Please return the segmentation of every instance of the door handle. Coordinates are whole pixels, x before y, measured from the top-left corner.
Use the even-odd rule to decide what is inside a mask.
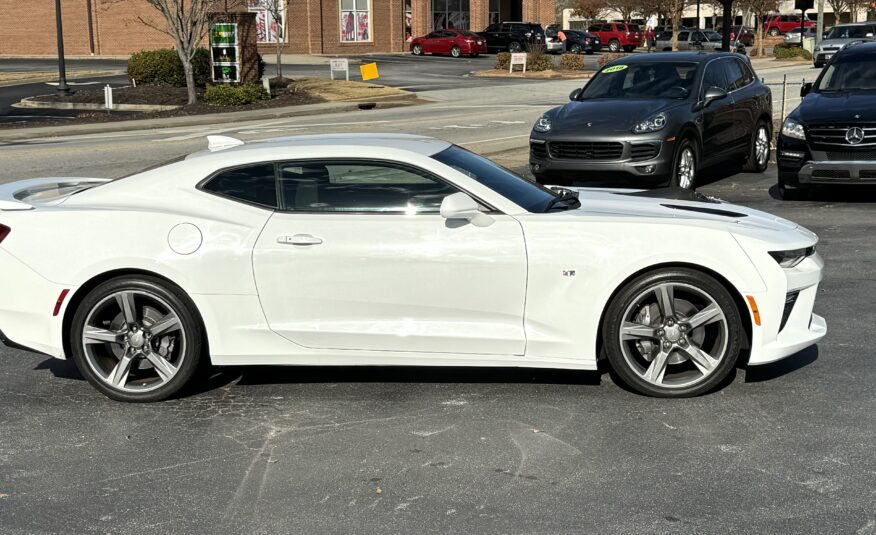
[[[279,236],[276,241],[281,244],[298,245],[305,246],[322,244],[324,242],[321,238],[313,236],[309,234],[298,234],[291,236]]]

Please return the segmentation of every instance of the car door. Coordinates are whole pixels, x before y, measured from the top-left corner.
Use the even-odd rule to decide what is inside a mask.
[[[254,250],[253,265],[260,298],[270,329],[298,345],[322,349],[471,354],[523,355],[525,347],[523,320],[527,266],[522,228],[514,218],[500,213],[491,214],[494,223],[485,227],[440,217],[439,209],[442,199],[459,190],[437,176],[407,164],[363,159],[289,161],[277,165],[281,206],[264,227]]]
[[[757,105],[756,90],[752,83],[754,79],[751,70],[740,60],[733,57],[722,59],[727,80],[733,102],[733,127],[730,143],[733,150],[743,150],[747,148],[753,132],[755,122],[757,118]]]
[[[689,42],[690,32],[686,31],[680,31],[678,34],[678,50],[688,50],[690,47]]]
[[[701,157],[703,161],[714,161],[727,152],[729,145],[734,137],[733,130],[734,109],[733,96],[729,94],[728,84],[723,64],[727,59],[721,58],[710,61],[705,68],[701,85],[700,97],[702,101],[705,91],[710,87],[718,87],[728,92],[728,97],[710,103],[701,109],[703,144],[703,153]]]
[[[496,44],[498,31],[500,24],[491,24],[486,28],[482,34],[486,40],[488,51],[496,49],[498,45]]]
[[[441,31],[433,31],[424,38],[421,45],[424,53],[435,53],[437,44],[438,40],[439,42]]]
[[[444,30],[436,33],[440,34],[436,40],[435,51],[440,54],[449,54],[450,50],[454,44],[456,33],[449,30]]]

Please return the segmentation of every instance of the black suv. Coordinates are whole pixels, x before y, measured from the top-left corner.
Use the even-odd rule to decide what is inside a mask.
[[[580,181],[615,186],[626,184],[636,187],[669,185],[694,188],[697,170],[712,164],[734,159],[744,162],[747,171],[762,172],[767,168],[770,152],[772,101],[770,90],[757,78],[746,57],[726,52],[661,52],[632,55],[610,62],[594,75],[583,89],[573,91],[568,104],[548,111],[536,122],[530,135],[530,169],[540,184],[572,185]]]
[[[486,40],[488,51],[495,52],[509,51],[514,52],[519,52],[529,48],[533,45],[545,45],[545,32],[540,24],[524,22],[503,22],[490,25],[481,33]]]
[[[777,142],[778,182],[780,195],[786,199],[802,196],[812,184],[876,184],[876,43],[868,42],[848,45],[833,56],[814,83],[805,83],[801,89],[802,102],[785,120]]]

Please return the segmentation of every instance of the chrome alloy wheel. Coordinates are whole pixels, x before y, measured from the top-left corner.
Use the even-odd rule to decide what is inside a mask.
[[[768,137],[766,126],[761,125],[758,129],[755,141],[755,155],[758,165],[762,166],[766,165],[769,154],[770,146],[769,135]]]
[[[624,313],[620,334],[620,344],[623,356],[632,371],[648,383],[662,388],[677,389],[689,387],[703,382],[712,374],[726,356],[729,343],[729,332],[727,319],[722,309],[712,297],[702,290],[689,284],[665,282],[644,290],[631,303]]]
[[[116,390],[140,393],[155,390],[169,382],[178,372],[186,355],[186,334],[179,316],[167,302],[153,293],[142,290],[125,290],[112,293],[100,301],[89,311],[82,333],[81,340],[87,364],[100,380]]]
[[[689,146],[683,148],[679,156],[677,166],[678,186],[685,189],[691,189],[694,180],[695,170],[695,157],[693,149]]]

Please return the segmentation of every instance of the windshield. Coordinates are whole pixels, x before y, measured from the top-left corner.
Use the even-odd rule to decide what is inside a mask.
[[[823,92],[832,92],[856,90],[876,90],[876,63],[861,53],[830,63],[825,69],[817,84],[816,91]]]
[[[530,212],[544,212],[551,203],[557,198],[557,194],[506,169],[483,157],[457,146],[452,146],[435,155],[432,158],[461,172],[477,181]]]
[[[832,29],[827,36],[826,39],[834,39],[857,38],[872,37],[874,33],[874,26],[837,26]]]
[[[480,36],[477,34],[473,32],[469,31],[456,31],[461,35],[467,37],[479,38]]]
[[[615,64],[604,68],[592,78],[579,95],[578,100],[628,98],[661,98],[684,99],[689,96],[693,85],[697,64],[692,62],[666,62],[623,64]]]
[[[639,27],[638,25],[634,25],[630,24],[632,25],[628,25],[628,31],[632,32],[634,33],[639,32]]]

